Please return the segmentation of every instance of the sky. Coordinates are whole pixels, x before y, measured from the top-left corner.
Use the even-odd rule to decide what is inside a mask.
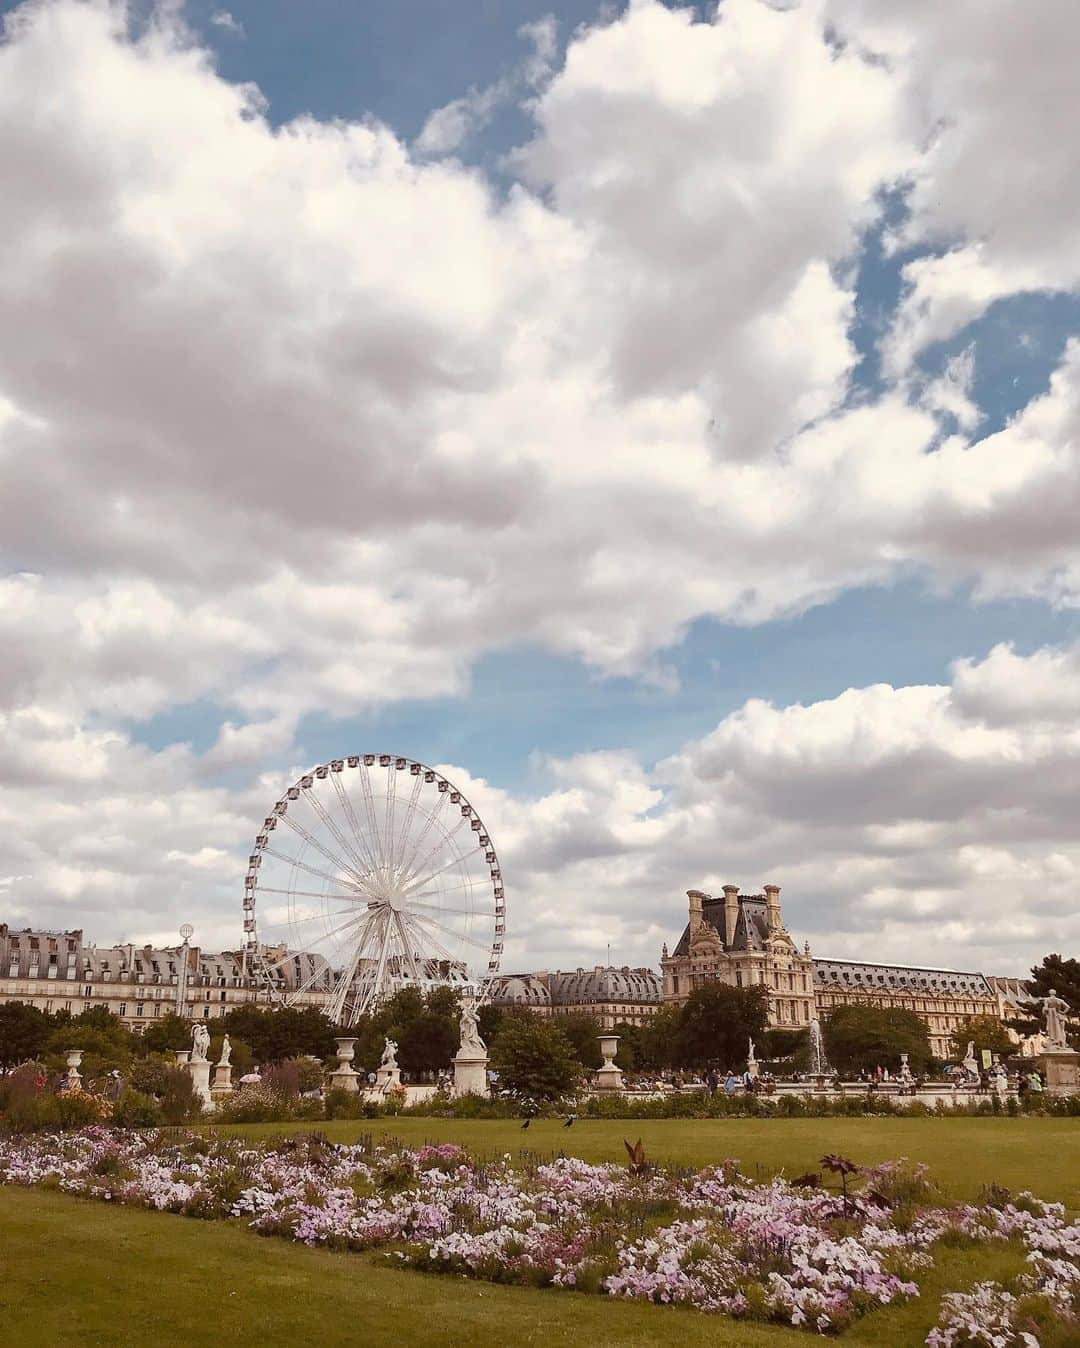
[[[245,862],[261,820],[300,772],[338,755],[388,751],[438,766],[466,790],[500,850],[508,907],[507,969],[654,964],[685,924],[686,889],[780,884],[787,928],[817,954],[1021,973],[1049,951],[1077,952],[1080,758],[1080,145],[1074,135],[1080,11],[1072,0],[908,0],[725,0],[718,6],[421,0],[362,6],[338,0],[152,3],[0,0],[0,783],[0,921],[83,929],[96,940],[169,941],[187,920],[205,947],[238,947]]]

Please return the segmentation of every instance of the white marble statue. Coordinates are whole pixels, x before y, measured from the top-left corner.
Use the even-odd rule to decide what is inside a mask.
[[[486,1045],[480,1036],[478,1028],[478,1021],[474,999],[470,997],[464,997],[461,1002],[460,1015],[460,1052],[467,1055],[472,1054],[478,1056],[486,1054]]]
[[[205,1024],[200,1021],[195,1023],[192,1030],[193,1045],[190,1062],[206,1062],[210,1041],[210,1034]]]
[[[1069,1003],[1056,995],[1055,989],[1051,988],[1047,996],[1042,998],[1030,997],[1023,999],[1023,1004],[1041,1009],[1046,1021],[1045,1032],[1046,1047],[1050,1049],[1068,1048],[1066,1036],[1065,1019],[1070,1010]]]
[[[380,1069],[386,1069],[390,1071],[396,1070],[398,1066],[396,1055],[398,1044],[392,1039],[386,1036],[385,1040],[384,1049],[380,1065]]]
[[[751,1036],[749,1039],[748,1056],[747,1060],[748,1064],[756,1063],[754,1042]]]
[[[226,1034],[223,1038],[221,1049],[221,1054],[218,1065],[223,1067],[229,1065],[231,1056],[231,1046],[229,1036]]]

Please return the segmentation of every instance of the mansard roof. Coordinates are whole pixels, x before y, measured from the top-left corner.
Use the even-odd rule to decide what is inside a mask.
[[[545,977],[530,973],[499,976],[495,981],[492,1000],[497,1004],[511,1004],[529,1006],[551,1006],[551,995]]]
[[[659,979],[653,970],[645,968],[636,969],[598,966],[591,970],[580,969],[570,972],[557,971],[549,976],[552,1005],[564,1005],[585,1002],[660,1002],[661,994]]]
[[[705,896],[702,902],[703,919],[717,931],[726,949],[734,951],[762,951],[768,935],[767,914],[767,902],[764,894],[738,896],[739,909],[734,934],[734,940],[729,940],[726,928],[725,902],[723,896]],[[676,957],[688,956],[690,952],[690,929],[688,923],[672,954]]]
[[[976,972],[871,963],[842,959],[814,958],[814,984],[821,989],[832,983],[849,990],[887,990],[897,988],[918,991],[931,995],[955,995],[992,997],[994,993],[986,977]]]

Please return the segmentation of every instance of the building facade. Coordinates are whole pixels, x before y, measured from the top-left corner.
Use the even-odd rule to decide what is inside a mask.
[[[985,1016],[1003,1020],[1009,1012],[988,977],[980,973],[849,961],[851,960],[814,960],[814,981],[818,1015],[824,1018],[839,1005],[863,1005],[910,1011],[920,1016],[927,1026],[931,1051],[936,1058],[945,1059],[951,1056],[951,1037],[966,1017]]]
[[[220,1018],[239,1005],[253,1003],[272,1004],[292,987],[304,989],[295,999],[299,1005],[323,1005],[330,997],[326,981],[312,985],[315,957],[304,955],[278,962],[276,995],[246,972],[241,952],[210,953],[188,943],[166,948],[133,945],[99,946],[84,941],[83,931],[14,930],[0,923],[0,1002],[19,1001],[49,1013],[66,1010],[75,1016],[100,1005],[119,1017],[129,1029],[140,1033],[146,1025],[171,1012],[189,1020]]]
[[[594,1015],[602,1029],[609,1030],[619,1024],[642,1026],[659,1010],[661,1002],[661,985],[654,970],[645,968],[596,966],[592,969],[579,968],[573,971],[548,971],[500,976],[495,983],[492,998],[493,1004],[505,1007],[523,1007],[545,1016],[580,1012]]]
[[[740,895],[738,885],[724,885],[722,895],[715,897],[698,890],[688,891],[688,924],[672,952],[665,945],[661,957],[663,1002],[681,1006],[695,990],[714,981],[745,988],[761,986],[767,990],[770,1027],[796,1028],[809,1025],[816,1012],[813,964],[808,944],[800,953],[783,924],[779,886],[767,885],[760,894]]]

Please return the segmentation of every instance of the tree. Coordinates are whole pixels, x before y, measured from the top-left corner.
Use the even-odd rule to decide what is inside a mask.
[[[556,1023],[531,1016],[514,1015],[505,1017],[489,1051],[492,1066],[498,1074],[500,1086],[533,1099],[554,1101],[572,1090],[581,1071],[570,1043]]]
[[[1010,1038],[1004,1025],[996,1017],[988,1015],[977,1015],[964,1017],[952,1033],[950,1047],[952,1055],[961,1060],[965,1056],[967,1044],[971,1042],[978,1057],[984,1049],[1003,1056],[1007,1056],[1017,1052],[1018,1047]]]
[[[148,1053],[171,1053],[177,1050],[190,1049],[192,1044],[191,1026],[188,1021],[170,1010],[161,1018],[148,1023],[141,1037],[140,1043]]]
[[[746,989],[718,982],[711,982],[692,992],[682,1008],[674,1046],[674,1056],[678,1065],[697,1068],[716,1063],[724,1067],[735,1067],[746,1060],[750,1038],[760,1041],[765,1031],[768,1018],[768,994],[762,984]]]
[[[250,1048],[256,1062],[263,1064],[282,1061],[286,1058],[311,1054],[322,1059],[333,1056],[335,1028],[319,1008],[258,1007],[253,1004],[244,1004],[233,1008],[222,1020],[214,1022],[215,1028],[243,1040]],[[190,1027],[187,1037],[190,1042]]]
[[[1032,968],[1030,984],[1032,995],[1036,997],[1045,997],[1052,989],[1069,1004],[1072,1016],[1080,1016],[1080,961],[1074,958],[1063,959],[1059,954],[1048,954],[1040,965]]]
[[[674,1005],[660,1007],[641,1030],[639,1045],[639,1067],[644,1070],[658,1070],[671,1066],[674,1060],[673,1053],[677,1035],[681,1022],[681,1008]]]
[[[603,1032],[600,1023],[596,1017],[583,1011],[558,1016],[557,1024],[570,1043],[580,1064],[587,1069],[596,1070],[602,1065],[603,1060],[597,1037]]]
[[[615,1061],[616,1065],[625,1071],[637,1071],[641,1060],[641,1055],[643,1032],[640,1027],[619,1021],[610,1032],[619,1039]]]
[[[769,1060],[784,1059],[800,1056],[808,1046],[809,1034],[807,1028],[773,1028],[766,1031],[763,1039],[761,1056]]]
[[[910,1069],[917,1074],[925,1073],[932,1060],[926,1023],[913,1011],[852,1004],[836,1007],[823,1025],[826,1054],[832,1066],[842,1073],[873,1070],[879,1066],[898,1070],[902,1051],[908,1053]]]
[[[46,1013],[28,1004],[12,1002],[0,1005],[0,1068],[9,1069],[25,1061],[38,1058],[45,1050],[54,1027]]]

